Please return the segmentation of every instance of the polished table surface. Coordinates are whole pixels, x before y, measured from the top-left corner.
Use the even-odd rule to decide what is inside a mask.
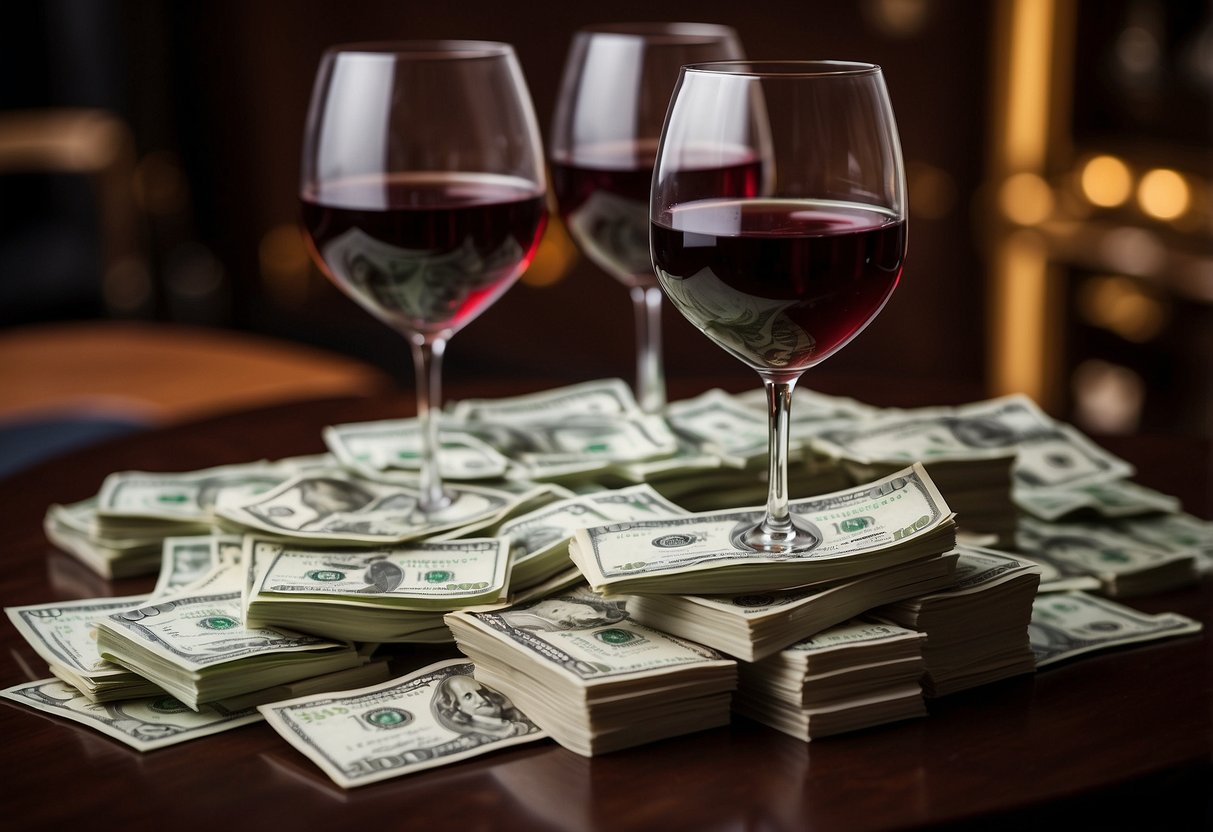
[[[341,829],[731,830],[876,829],[917,827],[1014,828],[1043,820],[1099,821],[1107,828],[1212,828],[1213,770],[1213,580],[1194,588],[1131,600],[1130,605],[1148,612],[1177,611],[1205,622],[1203,634],[1110,653],[929,702],[930,717],[804,743],[742,718],[725,727],[587,760],[546,741],[344,792],[262,723],[143,754],[80,726],[0,701],[4,796],[0,828]],[[0,483],[3,524],[3,606],[149,591],[153,577],[106,582],[47,542],[40,527],[46,507],[93,496],[106,475],[117,470],[183,470],[322,451],[321,428],[341,422],[411,415],[411,402],[404,398],[322,400],[250,412],[116,440],[42,465]],[[1208,441],[1167,435],[1098,439],[1138,467],[1137,481],[1181,497],[1187,511],[1213,518],[1213,455]],[[47,675],[44,664],[6,621],[0,628],[0,688]],[[456,653],[441,647],[416,651],[416,666]]]

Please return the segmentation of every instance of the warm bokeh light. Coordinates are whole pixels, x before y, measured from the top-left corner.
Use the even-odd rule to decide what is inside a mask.
[[[294,223],[281,223],[270,228],[262,237],[258,247],[258,254],[262,278],[269,291],[278,299],[289,304],[298,305],[306,299],[311,277],[310,258],[299,227]]]
[[[1047,132],[1050,95],[1050,55],[1053,47],[1055,8],[1054,0],[1019,0],[1011,4],[1009,21],[1011,50],[1008,60],[1008,84],[1006,94],[1006,119],[1003,131],[1003,160],[1010,169],[1042,169],[1047,150]]]
[[[1140,181],[1137,192],[1138,203],[1144,212],[1157,219],[1168,220],[1178,217],[1186,211],[1190,203],[1191,195],[1187,182],[1179,173],[1171,169],[1157,168],[1146,173]]]
[[[906,171],[910,210],[913,217],[920,219],[940,219],[946,217],[955,207],[957,200],[957,188],[954,177],[945,170],[924,162],[912,161],[907,164]]]
[[[1156,234],[1146,229],[1127,226],[1112,229],[1102,236],[1098,243],[1098,253],[1105,261],[1110,268],[1132,275],[1147,275],[1157,272],[1164,266],[1167,256],[1166,247]]]
[[[136,167],[132,187],[136,202],[149,214],[164,216],[176,214],[184,210],[188,201],[188,183],[177,154],[167,151],[154,151],[141,158]]]
[[[1024,172],[1010,176],[1003,182],[999,192],[999,205],[1003,215],[1013,222],[1025,226],[1036,225],[1049,218],[1053,209],[1053,196],[1051,187],[1039,176],[1032,173]]]
[[[1127,165],[1117,157],[1109,155],[1100,155],[1092,158],[1083,166],[1080,176],[1080,184],[1083,194],[1090,203],[1102,207],[1115,207],[1124,203],[1132,193],[1132,175]]]
[[[144,259],[136,257],[125,257],[112,264],[105,272],[102,285],[103,297],[108,308],[128,315],[134,313],[151,303],[153,291],[152,278]]]
[[[530,266],[519,280],[526,285],[533,287],[543,287],[555,284],[564,278],[579,256],[576,246],[562,223],[553,211],[535,257]]]
[[[1003,239],[998,251],[990,301],[994,308],[991,348],[991,373],[992,385],[997,394],[1024,393],[1039,402],[1047,402],[1045,373],[1050,361],[1046,314],[1048,308],[1048,254],[1046,245],[1036,232],[1019,231]]]
[[[1077,365],[1072,377],[1072,389],[1076,412],[1075,419],[1082,428],[1102,433],[1123,434],[1134,432],[1138,427],[1145,398],[1145,382],[1141,375],[1129,368],[1098,359],[1089,359]]]
[[[1144,343],[1156,337],[1165,327],[1170,316],[1166,304],[1146,291],[1134,279],[1124,276],[1112,275],[1091,278],[1083,283],[1078,292],[1077,302],[1079,314],[1089,323],[1111,331],[1123,338],[1134,343]]]

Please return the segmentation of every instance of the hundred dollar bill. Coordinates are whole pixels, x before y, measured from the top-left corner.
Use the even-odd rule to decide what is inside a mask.
[[[1021,517],[1016,536],[1016,547],[1031,558],[1053,564],[1063,576],[1090,575],[1100,579],[1105,594],[1125,597],[1187,585],[1197,580],[1197,552],[1191,549],[1168,549],[1122,531],[1115,523],[1103,522],[1048,523],[1028,517]]]
[[[761,509],[700,514],[579,529],[569,554],[595,590],[609,594],[636,593],[714,594],[726,592],[740,593],[792,587],[849,577],[950,550],[955,538],[955,517],[922,466],[917,464],[880,480],[823,496],[790,502],[790,511],[821,534],[821,543],[809,551],[787,554],[765,554],[748,549],[739,539],[762,515]]]
[[[306,620],[307,601],[319,601],[386,610],[444,610],[502,601],[508,590],[510,563],[508,541],[499,538],[446,541],[421,541],[396,547],[367,550],[324,550],[258,540],[250,535],[245,544],[260,551],[255,555],[258,571],[247,608],[250,618],[278,623],[271,612],[276,603],[290,604]]]
[[[164,522],[202,527],[199,531],[206,531],[213,518],[212,511],[219,493],[225,489],[268,490],[292,475],[294,468],[263,461],[224,466],[197,471],[174,473],[160,473],[129,471],[112,474],[104,481],[98,496],[97,519],[99,529],[121,526],[139,525],[139,521]]]
[[[520,396],[494,399],[465,399],[450,404],[452,418],[467,422],[484,421],[502,424],[523,423],[540,421],[554,423],[573,417],[598,416],[623,416],[639,414],[640,410],[628,385],[620,379],[602,379]]]
[[[720,725],[728,722],[730,692],[736,687],[736,663],[709,649],[631,621],[624,605],[581,589],[496,612],[455,612],[445,617],[462,651],[473,661],[477,678],[506,694],[561,745],[587,756]]]
[[[422,453],[422,433],[418,419],[394,419],[369,422],[343,424],[326,428],[323,433],[325,443],[345,467],[355,470],[385,471],[390,469],[419,470]],[[495,449],[472,434],[444,424],[440,432],[441,450],[438,458],[441,475],[446,480],[472,480],[504,477],[509,469],[510,460]]]
[[[1027,396],[1015,395],[957,407],[906,411],[852,427],[823,431],[814,441],[814,447],[827,454],[868,464],[919,461],[926,463],[945,460],[994,459],[1015,455],[1013,472],[1016,485],[1035,487],[1069,487],[1130,477],[1134,472],[1129,464],[1104,450],[1071,427],[1051,420]]]
[[[1213,523],[1185,513],[1179,513],[1120,519],[1113,524],[1116,529],[1131,537],[1173,552],[1192,552],[1196,554],[1198,568],[1202,571],[1213,569]]]
[[[885,568],[847,580],[802,589],[711,596],[666,594],[636,595],[628,599],[628,611],[640,623],[701,643],[748,662],[755,662],[815,633],[821,632],[873,607],[944,588],[952,582],[958,554],[950,553]]]
[[[1180,499],[1126,480],[1115,480],[1107,482],[1067,488],[1045,488],[1017,487],[1013,493],[1016,506],[1040,519],[1050,521],[1079,513],[1096,515],[1108,518],[1118,518],[1163,512],[1174,513],[1181,511]]]
[[[666,415],[672,428],[699,448],[718,455],[725,464],[735,467],[744,467],[756,461],[766,462],[769,426],[765,415],[754,408],[747,407],[722,390],[713,389],[695,398],[669,403]],[[799,443],[792,443],[789,449],[791,455],[800,450]]]
[[[77,690],[57,679],[46,679],[17,685],[1,691],[0,696],[43,712],[80,723],[118,740],[139,751],[147,751],[191,740],[259,721],[263,717],[252,707],[234,711],[218,703],[192,709],[170,695],[163,693],[153,696],[116,702],[93,703]]]
[[[215,510],[218,516],[240,527],[268,533],[287,539],[384,544],[401,542],[464,526],[508,511],[517,499],[509,493],[470,485],[448,485],[446,490],[453,496],[452,504],[432,515],[426,515],[419,507],[419,492],[406,486],[378,481],[339,471],[311,472],[291,479],[263,494],[248,500],[221,500]]]
[[[1039,596],[1034,603],[1029,635],[1037,667],[1043,667],[1094,651],[1114,648],[1129,644],[1195,633],[1202,629],[1201,623],[1175,613],[1149,615],[1113,602],[1078,592]]]
[[[443,765],[504,748],[545,738],[547,734],[515,707],[508,698],[474,679],[471,662],[457,659],[436,663],[406,676],[361,689],[292,699],[259,707],[269,725],[343,788],[351,788]]]
[[[510,541],[510,556],[513,566],[512,584],[517,588],[526,588],[572,566],[568,556],[568,544],[577,529],[622,520],[639,520],[648,517],[662,517],[686,513],[680,507],[664,498],[649,485],[641,485],[622,489],[610,490],[559,501],[508,521],[499,528],[498,534]]]
[[[160,575],[151,595],[161,596],[183,588],[199,580],[224,563],[232,564],[239,560],[241,549],[241,537],[236,535],[172,536],[164,539]]]
[[[143,533],[136,536],[106,537],[95,533],[97,499],[93,498],[66,506],[57,504],[50,505],[44,519],[43,528],[47,538],[56,546],[72,555],[99,575],[106,578],[122,578],[154,572],[161,561],[161,546],[163,535],[162,530],[153,530],[151,534]]]
[[[356,666],[362,662],[351,644],[267,628],[249,628],[244,623],[239,591],[185,593],[108,614],[97,621],[100,656],[151,680],[193,708],[201,704],[295,680]],[[226,578],[215,579],[221,587]]]
[[[37,654],[46,661],[52,672],[92,700],[102,700],[150,695],[161,692],[158,686],[125,668],[103,659],[98,649],[94,623],[99,617],[144,603],[146,595],[111,598],[88,599],[9,607],[4,610],[17,630]]]

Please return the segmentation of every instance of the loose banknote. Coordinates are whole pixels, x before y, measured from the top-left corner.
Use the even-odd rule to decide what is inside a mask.
[[[1034,603],[1029,635],[1037,667],[1043,667],[1087,653],[1142,642],[1197,633],[1203,628],[1201,623],[1176,613],[1146,614],[1114,602],[1078,592],[1038,596]]]
[[[216,506],[216,514],[238,528],[255,530],[288,539],[386,544],[406,541],[506,514],[521,499],[515,495],[494,489],[469,485],[448,485],[447,490],[453,497],[451,504],[437,513],[427,514],[420,509],[420,491],[406,486],[371,479],[335,469],[321,472],[312,471],[293,478],[262,494],[251,498],[223,500]]]
[[[162,559],[160,573],[152,595],[161,596],[183,588],[203,578],[213,570],[225,564],[234,564],[239,562],[242,544],[240,535],[200,535],[196,536],[181,536],[165,538],[162,547]]]
[[[923,467],[918,464],[877,481],[835,493],[791,502],[790,511],[821,534],[821,543],[808,551],[783,554],[758,553],[741,543],[741,536],[762,517],[762,509],[707,513],[627,523],[617,523],[578,530],[569,554],[595,590],[608,594],[647,593],[708,594],[786,588],[844,578],[947,551],[955,540],[955,518]]]
[[[1130,596],[1191,584],[1197,579],[1198,550],[1190,548],[1167,548],[1163,539],[1155,541],[1144,535],[1139,536],[1129,533],[1117,522],[1046,522],[1023,516],[1019,523],[1016,538],[1017,548],[1029,557],[1053,565],[1063,576],[1088,575],[1099,579],[1104,593],[1116,596]]]
[[[392,469],[414,471],[420,470],[423,445],[422,431],[418,419],[394,419],[369,422],[342,424],[326,428],[323,433],[325,444],[341,463],[352,470],[388,471]],[[443,424],[439,433],[441,449],[439,456],[440,473],[444,480],[477,480],[505,477],[511,461],[492,446],[459,427]]]
[[[500,749],[545,738],[547,734],[520,712],[506,697],[472,677],[473,665],[465,660],[455,659],[433,664],[409,675],[362,689],[304,697],[260,706],[260,711],[274,730],[322,769],[340,787],[351,788],[447,764]]]
[[[51,672],[93,700],[103,701],[108,699],[144,696],[160,692],[160,688],[140,675],[102,658],[97,645],[95,622],[100,617],[145,603],[147,596],[127,596],[51,602],[33,605],[8,607],[5,611],[17,630],[37,654],[47,662]]]
[[[97,520],[100,529],[158,521],[206,526],[213,520],[213,509],[219,494],[226,489],[237,489],[247,493],[269,490],[296,473],[294,466],[263,461],[223,466],[195,471],[171,473],[128,471],[111,474],[104,481],[98,495]]]
[[[513,567],[511,582],[515,588],[526,588],[572,567],[568,554],[568,545],[577,529],[619,521],[671,516],[686,513],[683,509],[665,498],[646,483],[626,488],[602,491],[561,500],[514,518],[501,525],[497,533],[510,541],[510,556]]]
[[[100,656],[149,679],[191,707],[295,680],[357,666],[362,660],[351,644],[276,629],[247,627],[244,621],[238,575],[233,576],[230,588],[224,573],[215,573],[215,587],[195,586],[189,591],[110,613],[97,621]]]
[[[1013,473],[1017,487],[1048,488],[1077,486],[1129,477],[1135,472],[1129,464],[1106,451],[1068,425],[1053,421],[1026,396],[1014,395],[952,408],[932,408],[899,412],[853,426],[823,431],[813,441],[814,447],[831,456],[869,464],[917,461],[926,462],[965,459],[995,459],[1011,455],[1015,457]]]
[[[1051,521],[1078,514],[1097,516],[1103,518],[1120,518],[1161,513],[1177,513],[1182,508],[1179,499],[1127,480],[1113,480],[1107,482],[1060,488],[1017,487],[1013,495],[1018,507],[1042,520]]]
[[[214,734],[261,720],[261,715],[252,707],[234,710],[217,703],[192,709],[169,694],[164,694],[113,702],[93,703],[77,690],[57,679],[45,679],[21,684],[0,691],[0,696],[51,715],[75,721],[114,738],[139,751],[148,751]]]

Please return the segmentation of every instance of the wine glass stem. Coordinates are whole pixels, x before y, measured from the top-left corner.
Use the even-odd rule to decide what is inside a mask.
[[[450,497],[444,492],[439,466],[440,439],[438,417],[441,401],[441,364],[446,342],[441,338],[428,339],[422,336],[413,336],[408,339],[411,345],[416,377],[417,411],[421,435],[420,506],[423,513],[430,514],[450,504]]]
[[[769,425],[769,484],[766,517],[763,524],[769,532],[789,532],[792,528],[789,509],[788,476],[789,426],[792,395],[797,379],[777,381],[763,376],[763,382],[767,394]]]
[[[636,324],[637,364],[637,400],[643,412],[653,414],[662,412],[666,404],[666,393],[663,369],[661,324],[662,308],[662,293],[659,287],[632,286],[630,292],[634,307]]]

